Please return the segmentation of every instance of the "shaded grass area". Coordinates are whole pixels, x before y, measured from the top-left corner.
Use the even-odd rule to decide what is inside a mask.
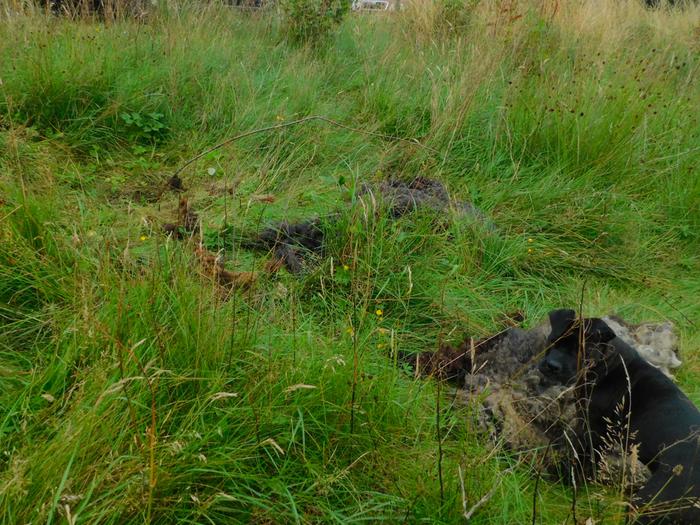
[[[508,19],[489,5],[476,5],[458,31],[447,31],[428,9],[391,18],[349,17],[324,50],[288,46],[278,31],[277,18],[212,10],[153,15],[148,21],[93,22],[20,15],[3,20],[0,35],[0,510],[2,522],[159,523],[422,522],[453,523],[495,486],[494,495],[472,519],[479,523],[529,523],[537,461],[491,449],[473,421],[472,407],[453,406],[447,389],[411,376],[398,361],[397,352],[437,348],[440,342],[494,333],[503,314],[521,309],[531,325],[554,307],[583,304],[587,314],[618,313],[631,320],[672,319],[682,335],[683,389],[697,399],[699,177],[697,60],[691,28],[699,13],[645,12],[630,2],[606,3],[605,14],[619,25],[588,16],[585,5],[550,14],[522,1]],[[211,246],[224,246],[228,268],[261,272],[255,287],[227,296],[201,272],[190,243],[165,239],[159,225],[174,218],[179,196],[161,190],[174,168],[209,145],[243,131],[314,114],[325,115],[362,130],[418,140],[422,146],[315,123],[248,137],[197,161],[183,176],[189,200],[202,218],[202,240]],[[236,237],[275,220],[337,213],[325,259],[301,278],[264,272],[267,257],[241,249]],[[455,197],[472,201],[497,223],[497,233],[451,214],[415,213],[393,222],[380,213],[381,204],[357,195],[361,183],[421,174],[445,181]],[[538,515],[542,523],[561,523],[570,513],[571,489],[546,480],[539,484]],[[595,485],[580,490],[578,517],[620,515],[622,507]],[[668,27],[688,36],[670,38]]]

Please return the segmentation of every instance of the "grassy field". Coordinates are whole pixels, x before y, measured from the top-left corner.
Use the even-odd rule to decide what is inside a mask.
[[[588,315],[616,312],[632,321],[673,319],[681,337],[680,385],[700,402],[700,273],[699,79],[700,9],[647,11],[631,0],[569,2],[506,0],[470,3],[430,2],[387,16],[349,15],[321,46],[291,44],[278,13],[241,13],[214,6],[164,7],[139,20],[72,20],[6,6],[0,15],[0,523],[457,523],[487,494],[469,522],[481,524],[529,524],[537,501],[537,524],[571,523],[572,488],[546,478],[537,484],[537,462],[492,448],[474,425],[473,406],[452,406],[448,387],[405,373],[396,352],[434,350],[441,342],[494,333],[503,314],[521,309],[530,327],[554,307],[582,305]],[[228,269],[259,274],[255,286],[226,295],[200,268],[191,242],[166,239],[160,226],[175,219],[179,196],[162,188],[181,163],[229,136],[320,114],[352,128],[314,121],[248,136],[195,161],[182,175],[190,203],[201,217],[202,240],[212,252],[222,247]],[[301,277],[265,271],[269,256],[240,248],[240,235],[277,220],[304,218],[341,211],[324,260]],[[472,201],[497,224],[495,233],[459,217],[415,213],[393,222],[355,192],[363,182],[420,175],[442,180],[456,198]],[[576,518],[616,524],[623,508],[609,489],[579,486]]]

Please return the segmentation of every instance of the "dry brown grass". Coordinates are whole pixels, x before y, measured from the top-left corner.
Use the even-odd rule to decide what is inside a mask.
[[[534,15],[557,26],[568,38],[576,40],[586,39],[592,47],[602,50],[616,50],[627,44],[631,35],[635,35],[641,27],[653,38],[667,39],[675,43],[697,46],[700,35],[700,6],[690,3],[682,8],[671,9],[665,8],[653,10],[645,8],[640,0],[585,0],[578,2],[559,0],[500,0],[475,2],[469,27],[444,21],[446,0],[406,0],[400,16],[402,24],[418,39],[435,38],[436,33],[450,32],[466,41],[481,42],[504,32],[512,33],[515,41],[518,33],[528,27],[527,18]]]

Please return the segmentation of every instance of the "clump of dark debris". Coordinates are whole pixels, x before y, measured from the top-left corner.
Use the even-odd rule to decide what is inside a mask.
[[[390,178],[373,185],[364,182],[358,192],[360,198],[377,196],[391,218],[397,219],[417,210],[428,210],[444,214],[450,211],[461,217],[468,217],[490,231],[495,231],[495,225],[482,211],[469,201],[452,199],[446,187],[442,182],[421,176],[410,179]],[[284,265],[291,273],[300,274],[309,264],[309,260],[323,257],[325,244],[325,232],[334,225],[337,214],[333,214],[325,219],[315,218],[295,222],[284,221],[268,226],[252,238],[242,239],[241,247],[271,251],[274,256],[274,260],[270,267],[276,269]],[[183,239],[199,233],[199,217],[192,208],[186,196],[182,196],[179,202],[177,222],[163,224],[163,229],[166,234],[178,239]],[[176,174],[167,179],[158,194],[158,198],[168,191],[179,193],[186,192],[182,179]],[[264,202],[274,202],[274,195],[261,195],[254,198]]]
[[[177,239],[182,239],[199,233],[199,217],[191,205],[187,197],[181,197],[178,204],[177,223],[167,223],[163,225],[163,231],[168,235],[170,235]]]
[[[305,266],[306,259],[312,255],[322,257],[324,250],[324,231],[321,219],[317,218],[311,220],[297,223],[291,223],[284,221],[263,230],[254,242],[246,244],[249,247],[266,249],[272,251],[276,261],[285,266],[292,273],[296,274],[301,273]]]
[[[183,180],[176,174],[169,178],[166,184],[166,188],[172,191],[179,192],[187,191],[183,185]]]
[[[378,194],[386,205],[390,216],[395,219],[420,209],[426,209],[438,212],[446,212],[452,209],[459,215],[472,217],[476,221],[492,231],[496,228],[483,212],[467,201],[452,201],[446,187],[439,181],[420,176],[408,181],[392,178],[381,182],[375,188],[365,183],[359,191],[359,197]],[[245,243],[244,247],[270,250],[276,260],[294,274],[301,273],[306,266],[309,258],[323,257],[325,242],[325,231],[335,223],[335,214],[323,220],[317,218],[292,223],[284,221],[268,227],[261,232],[254,241]]]
[[[314,218],[295,222],[285,221],[270,225],[252,238],[242,239],[241,246],[245,248],[270,251],[275,258],[269,268],[274,271],[284,265],[292,274],[298,274],[308,267],[311,260],[321,258],[324,254],[326,232],[336,224],[338,213],[324,218]],[[470,217],[493,232],[495,227],[485,214],[470,202],[452,200],[444,184],[439,181],[420,176],[410,180],[391,178],[373,186],[364,183],[357,195],[361,197],[378,195],[385,205],[390,217],[397,219],[409,213],[423,209],[443,213],[453,210],[457,215]],[[164,233],[180,239],[199,233],[199,217],[190,205],[186,196],[180,198],[177,222],[163,224]],[[175,175],[166,182],[165,189],[181,193],[185,189],[181,179]],[[272,202],[274,197],[267,195],[257,197],[264,202]]]
[[[419,176],[411,180],[404,180],[396,178],[392,178],[382,181],[374,188],[368,184],[364,184],[359,194],[378,193],[388,208],[390,216],[397,219],[408,213],[421,209],[428,209],[438,212],[445,212],[453,209],[458,215],[469,216],[481,223],[490,229],[494,229],[493,225],[481,210],[468,201],[452,200],[445,185],[439,181],[425,177]]]

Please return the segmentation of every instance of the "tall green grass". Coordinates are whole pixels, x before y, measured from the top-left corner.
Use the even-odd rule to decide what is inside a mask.
[[[276,13],[242,13],[216,7],[151,12],[146,19],[69,20],[32,13],[5,15],[0,26],[0,522],[139,523],[460,522],[464,513],[495,487],[492,497],[473,517],[475,523],[529,523],[538,463],[491,447],[474,423],[473,407],[455,405],[446,386],[412,377],[396,358],[397,352],[435,349],[441,342],[493,333],[504,313],[522,309],[531,325],[553,307],[583,304],[587,314],[617,312],[631,320],[672,319],[682,336],[681,386],[697,398],[699,208],[696,28],[700,11],[645,11],[634,2],[532,3],[472,3],[447,17],[439,1],[387,16],[349,16],[323,49],[287,44]],[[393,136],[385,139],[319,122],[253,135],[204,157],[183,174],[189,200],[202,217],[203,239],[212,246],[224,246],[228,267],[261,272],[255,287],[226,296],[201,272],[190,244],[164,239],[159,224],[174,220],[178,196],[160,192],[167,177],[184,160],[237,133],[318,113],[359,130]],[[325,259],[302,277],[265,274],[266,256],[241,250],[236,237],[275,220],[337,213]],[[381,205],[357,193],[362,183],[418,174],[444,180],[456,198],[473,201],[497,224],[495,233],[464,218],[420,212],[392,222],[379,212]],[[543,523],[562,523],[570,511],[571,489],[545,479],[538,486],[538,518]],[[622,508],[593,485],[580,490],[578,517],[619,515]],[[274,194],[273,204],[259,200],[261,194]]]

